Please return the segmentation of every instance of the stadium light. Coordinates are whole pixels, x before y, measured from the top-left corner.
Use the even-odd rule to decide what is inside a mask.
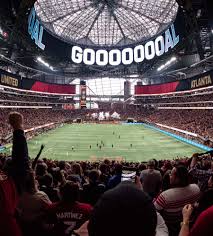
[[[160,71],[166,68],[171,64],[177,60],[177,58],[175,57],[173,57],[164,64],[159,67],[158,67],[157,71]]]
[[[1,27],[0,25],[0,36],[4,38],[4,39],[8,38],[8,33],[4,31]]]
[[[54,69],[51,65],[50,67],[50,64],[44,61],[41,57],[37,57],[37,61],[39,62],[51,70],[54,71]]]
[[[130,75],[129,77],[134,78],[138,78],[139,77],[138,74],[132,74],[134,75]]]

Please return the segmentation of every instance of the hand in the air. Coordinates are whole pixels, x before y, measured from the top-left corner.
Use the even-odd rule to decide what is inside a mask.
[[[23,119],[23,117],[20,113],[16,112],[12,112],[14,113],[10,113],[9,118],[9,123],[12,127],[14,130],[21,129],[22,129]]]

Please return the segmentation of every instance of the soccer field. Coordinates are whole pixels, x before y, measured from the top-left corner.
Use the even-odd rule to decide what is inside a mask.
[[[161,133],[145,127],[141,125],[125,125],[103,124],[74,124],[70,125],[64,125],[64,126],[35,137],[32,140],[28,141],[30,154],[31,158],[35,157],[39,149],[41,144],[45,144],[45,148],[42,155],[44,157],[56,160],[95,160],[104,158],[121,159],[129,161],[146,161],[153,158],[160,159],[172,159],[176,157],[190,156],[195,152],[202,152],[202,150],[193,146],[184,143]]]

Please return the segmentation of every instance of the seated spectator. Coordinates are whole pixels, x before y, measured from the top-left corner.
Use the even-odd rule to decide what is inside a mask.
[[[43,216],[46,209],[51,202],[48,197],[46,193],[43,192],[38,190],[38,187],[36,182],[34,173],[33,171],[29,171],[26,177],[26,179],[24,185],[24,191],[20,197],[17,209],[18,208],[20,223],[22,227],[25,236],[34,235],[42,235],[42,226],[41,217]]]
[[[148,193],[150,197],[155,198],[159,192],[161,187],[162,181],[162,177],[160,171],[154,169],[155,167],[155,162],[156,161],[152,160],[148,162],[148,169],[142,171],[140,177],[141,183],[142,181],[143,190],[147,193]]]
[[[116,187],[121,181],[122,173],[122,168],[123,168],[121,164],[115,164],[114,171],[114,175],[109,179],[108,186],[109,189]]]
[[[170,177],[170,183],[172,188],[165,191],[160,194],[154,203],[156,208],[162,215],[169,229],[170,234],[173,236],[178,235],[180,228],[180,223],[182,220],[182,212],[181,214],[182,209],[186,203],[191,203],[191,204],[195,203],[198,199],[200,195],[200,191],[198,186],[195,184],[189,184],[188,177],[188,172],[186,168],[186,167],[180,165],[178,166],[173,168]]]
[[[89,219],[92,208],[89,204],[82,203],[78,202],[79,196],[79,187],[77,184],[70,181],[67,181],[60,189],[61,199],[62,200],[49,206],[46,213],[46,217],[47,223],[51,225],[53,224],[54,225],[52,230],[51,231],[51,235],[58,236],[64,236],[71,235],[72,231],[80,227],[83,223]]]
[[[168,234],[167,228],[163,220],[160,215],[158,216],[155,209],[150,197],[143,192],[139,189],[133,183],[127,182],[123,182],[113,189],[106,192],[101,198],[96,205],[92,213],[88,226],[88,236],[116,236],[120,235],[124,236],[135,235],[141,235],[152,236],[156,235],[161,236],[167,236]]]
[[[89,183],[83,185],[83,202],[90,203],[88,204],[94,205],[96,205],[95,204],[103,193],[105,192],[106,188],[104,184],[100,182],[100,175],[99,171],[95,170],[91,170],[89,173]]]

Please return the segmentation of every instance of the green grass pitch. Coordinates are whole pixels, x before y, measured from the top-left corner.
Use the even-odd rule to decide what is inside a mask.
[[[140,125],[125,125],[103,124],[74,124],[70,125],[64,125],[64,126],[35,137],[32,140],[28,141],[30,156],[35,157],[39,149],[41,144],[45,144],[45,148],[41,157],[57,160],[96,160],[104,158],[108,158],[120,160],[121,159],[129,161],[146,161],[153,158],[159,159],[172,159],[176,157],[190,156],[195,152],[202,152],[202,150],[200,149],[153,130]]]

